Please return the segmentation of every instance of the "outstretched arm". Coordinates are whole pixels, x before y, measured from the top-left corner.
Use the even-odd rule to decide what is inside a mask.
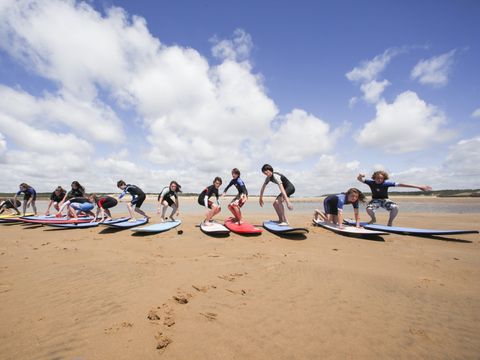
[[[422,185],[406,184],[400,183],[396,186],[403,187],[416,188],[423,191],[429,191],[433,188],[427,185]]]

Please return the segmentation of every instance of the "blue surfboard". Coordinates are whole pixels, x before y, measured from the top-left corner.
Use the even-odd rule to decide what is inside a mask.
[[[400,227],[381,225],[373,224],[369,224],[363,221],[360,225],[367,229],[407,235],[422,235],[426,236],[429,235],[433,236],[438,235],[448,235],[463,234],[467,234],[480,233],[476,230],[446,230],[428,229],[416,228]],[[353,225],[356,223],[352,220],[345,220],[344,222],[349,225]]]
[[[281,225],[276,221],[266,221],[263,223],[263,227],[267,230],[273,233],[278,234],[286,234],[290,235],[299,234],[304,234],[309,232],[309,230],[305,228],[293,227],[292,227],[288,225],[284,226],[285,225]]]
[[[107,220],[103,222],[99,223],[99,225],[105,224],[103,225],[115,224],[127,221],[131,218],[129,217],[123,217],[121,218],[114,219],[110,220]]]
[[[60,228],[69,229],[89,228],[98,226],[100,224],[97,222],[84,222],[82,223],[77,223],[57,224],[53,223],[47,224],[49,223],[45,224],[47,226]]]
[[[148,226],[138,227],[131,229],[131,231],[133,231],[137,233],[158,233],[170,230],[180,225],[181,224],[181,220],[176,220],[174,221],[169,221],[161,223],[153,224]]]
[[[134,221],[125,221],[114,223],[103,223],[107,226],[111,228],[120,229],[126,229],[131,228],[149,223],[147,218],[141,218],[143,219],[138,219]]]

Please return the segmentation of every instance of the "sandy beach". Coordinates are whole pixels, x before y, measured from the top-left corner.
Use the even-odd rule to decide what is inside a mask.
[[[310,215],[292,212],[289,218],[293,225],[309,227],[310,232],[305,239],[283,238],[267,232],[255,238],[232,234],[224,239],[206,236],[195,226],[201,219],[201,209],[198,214],[184,214],[181,235],[175,230],[151,236],[133,236],[131,231],[110,231],[100,227],[80,230],[60,230],[34,225],[0,224],[0,358],[5,359],[359,359],[478,359],[480,355],[480,239],[478,234],[457,235],[452,237],[425,238],[390,234],[379,241],[345,237],[310,225]],[[428,228],[457,229],[479,229],[479,214],[427,213],[401,212],[395,225]],[[267,218],[264,213],[248,213],[245,218],[256,225]],[[381,224],[387,219],[384,211],[377,217]],[[227,216],[225,209],[219,219]]]

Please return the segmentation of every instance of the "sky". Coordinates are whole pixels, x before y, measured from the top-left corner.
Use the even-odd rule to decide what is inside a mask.
[[[185,192],[199,192],[219,175],[228,183],[232,168],[238,168],[251,194],[258,193],[264,179],[260,169],[267,162],[294,182],[297,195],[310,196],[346,191],[349,187],[369,188],[355,180],[360,172],[369,178],[374,170],[386,170],[393,181],[442,189],[480,188],[480,1],[384,1],[249,1],[120,1],[0,0],[0,192],[15,192],[22,181],[43,192],[78,181],[90,192],[115,192],[118,179],[138,185],[148,192],[158,192],[172,180],[178,180]],[[279,192],[272,185],[266,194]]]

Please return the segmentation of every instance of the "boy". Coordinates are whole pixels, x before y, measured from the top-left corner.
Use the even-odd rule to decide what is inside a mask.
[[[291,182],[283,175],[273,170],[272,166],[268,164],[264,164],[261,170],[264,175],[266,175],[266,178],[261,189],[260,194],[259,202],[261,207],[263,207],[263,193],[268,183],[271,182],[277,184],[280,190],[280,193],[274,201],[273,206],[278,216],[279,220],[279,225],[285,226],[289,225],[285,214],[285,210],[283,204],[285,201],[289,210],[293,210],[293,207],[289,201],[289,197],[295,192],[295,188]]]
[[[324,205],[324,215],[317,208],[314,212],[314,220],[321,218],[327,222],[337,224],[340,229],[344,229],[343,220],[343,208],[345,204],[350,204],[353,206],[356,223],[356,227],[360,227],[359,208],[359,202],[365,202],[365,195],[359,190],[355,188],[351,188],[345,193],[334,195],[330,195],[325,198],[323,203]]]
[[[17,208],[21,206],[21,202],[12,198],[11,198],[0,202],[0,214],[3,214],[8,208],[12,214],[13,215],[20,215],[20,213]],[[14,211],[15,213],[11,212]]]
[[[245,184],[241,178],[240,180],[240,173],[239,169],[235,168],[231,171],[232,179],[228,185],[223,192],[222,196],[224,196],[228,190],[232,185],[237,189],[238,193],[231,202],[228,206],[229,209],[232,213],[238,225],[240,225],[243,223],[242,216],[240,208],[244,205],[248,198],[248,192],[246,188]]]
[[[206,216],[204,222],[205,225],[212,225],[211,219],[221,211],[220,204],[218,200],[219,197],[218,190],[222,183],[222,179],[219,177],[215,177],[213,184],[204,189],[199,195],[198,199],[198,203],[206,208]],[[214,195],[217,201],[214,203],[209,199]]]
[[[394,186],[416,188],[423,191],[428,191],[432,189],[429,185],[416,185],[399,183],[388,181],[389,177],[387,172],[383,171],[376,171],[372,174],[371,179],[365,179],[365,174],[358,174],[357,180],[368,185],[370,187],[372,195],[372,199],[368,204],[366,210],[371,218],[370,225],[376,222],[375,212],[380,206],[390,212],[388,223],[388,226],[392,226],[393,221],[398,214],[398,205],[394,202],[388,199],[388,188]]]
[[[142,215],[146,219],[151,218],[147,214],[140,209],[141,206],[145,200],[146,196],[144,192],[139,188],[135,185],[127,184],[122,180],[117,181],[117,187],[123,191],[119,196],[119,199],[123,198],[127,193],[132,194],[132,199],[130,203],[127,203],[128,210],[131,218],[129,221],[137,221],[134,215],[134,211]],[[135,207],[133,210],[133,205]]]

